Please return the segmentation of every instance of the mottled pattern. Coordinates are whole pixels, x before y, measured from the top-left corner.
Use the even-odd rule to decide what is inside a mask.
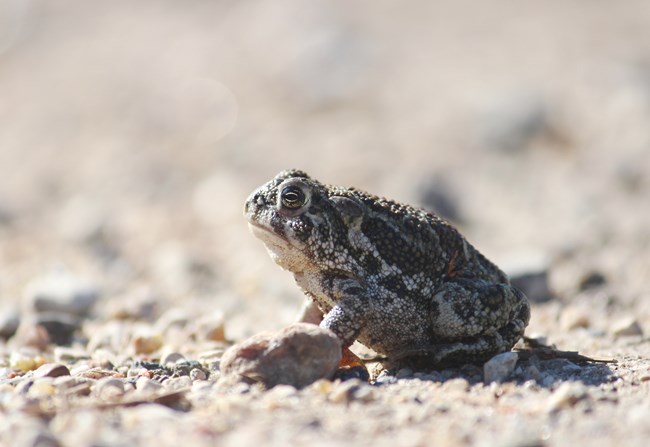
[[[348,188],[326,186],[312,179],[305,173],[296,170],[283,172],[251,194],[246,202],[245,213],[253,233],[263,241],[275,262],[293,273],[297,283],[321,313],[320,325],[333,331],[347,347],[356,340],[392,360],[435,366],[481,361],[510,348],[522,335],[529,319],[529,305],[525,296],[510,284],[506,275],[482,255],[450,224],[427,212]],[[308,307],[305,320],[317,323],[319,313]]]

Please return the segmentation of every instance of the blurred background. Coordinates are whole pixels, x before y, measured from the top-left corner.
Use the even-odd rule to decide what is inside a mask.
[[[156,319],[173,308],[192,313],[224,312],[228,338],[238,338],[292,322],[302,299],[290,276],[272,263],[261,243],[249,235],[241,210],[247,194],[285,168],[301,168],[324,183],[351,186],[437,211],[460,227],[474,245],[513,274],[541,281],[540,306],[530,328],[549,333],[564,308],[582,302],[587,314],[631,313],[650,330],[649,279],[650,271],[650,4],[645,0],[610,2],[579,0],[404,1],[170,1],[0,0],[0,320],[16,325],[44,294],[86,286],[96,298],[90,311],[98,318]]]

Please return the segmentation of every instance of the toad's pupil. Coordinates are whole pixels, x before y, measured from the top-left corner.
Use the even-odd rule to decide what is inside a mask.
[[[294,187],[289,187],[282,191],[282,204],[288,208],[298,208],[303,205],[305,196],[301,189]]]

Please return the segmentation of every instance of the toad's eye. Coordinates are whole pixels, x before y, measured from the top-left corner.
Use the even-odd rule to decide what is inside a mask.
[[[281,197],[281,202],[283,206],[289,209],[297,209],[301,207],[305,204],[306,200],[306,196],[302,189],[295,185],[289,185],[282,189],[280,197]]]

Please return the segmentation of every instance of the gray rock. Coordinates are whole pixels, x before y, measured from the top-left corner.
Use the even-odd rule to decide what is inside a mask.
[[[518,359],[518,354],[515,352],[505,352],[492,357],[489,361],[484,364],[484,383],[498,382],[502,382],[508,379],[513,372]]]
[[[568,331],[580,328],[588,328],[591,324],[591,313],[589,308],[583,305],[575,304],[574,305],[570,305],[563,309],[559,319],[559,323],[561,328]]]
[[[599,287],[604,285],[607,283],[607,279],[601,272],[595,271],[590,271],[583,276],[580,280],[579,285],[579,290],[582,291]]]
[[[231,377],[235,376],[250,382],[259,382],[270,388],[279,384],[291,385],[297,388],[302,388],[321,378],[331,378],[336,371],[341,358],[341,343],[332,332],[314,325],[303,323],[297,323],[274,333],[260,333],[228,349],[224,354],[221,361],[221,370],[224,375]]]
[[[7,339],[13,336],[16,332],[19,326],[20,322],[20,314],[19,310],[15,307],[11,306],[3,306],[0,310],[0,338]]]
[[[79,329],[82,321],[81,318],[75,315],[62,312],[44,312],[36,315],[35,324],[45,329],[51,342],[58,345],[66,345],[72,342],[75,331]]]
[[[550,412],[557,412],[557,411],[575,406],[579,402],[588,398],[589,396],[587,387],[580,382],[564,382],[556,389],[547,402],[547,410]]]
[[[538,254],[525,254],[512,258],[502,266],[509,277],[512,285],[522,291],[528,298],[532,302],[540,303],[549,301],[554,297],[549,284],[549,263],[545,256]]]
[[[426,182],[419,189],[418,200],[424,208],[431,210],[444,219],[459,223],[463,221],[458,205],[458,201],[455,193],[448,182],[440,179],[434,176],[434,179]]]
[[[196,368],[195,368],[190,371],[189,377],[190,377],[192,381],[199,380],[204,380],[208,379],[206,374],[203,370]]]
[[[63,272],[55,272],[38,279],[28,285],[24,296],[35,312],[56,312],[83,317],[87,316],[92,310],[100,295],[98,287],[71,274]]]
[[[105,377],[98,380],[92,388],[93,394],[103,401],[114,401],[122,397],[126,391],[125,388],[124,383],[121,379],[112,377]]]
[[[151,395],[159,392],[164,388],[159,382],[155,381],[143,376],[142,376],[137,379],[135,383],[136,389],[139,393],[147,395]]]
[[[549,121],[547,106],[542,95],[535,92],[515,92],[510,94],[505,94],[486,104],[477,119],[478,126],[477,131],[478,142],[482,145],[492,149],[510,152],[527,149],[533,140],[552,131]]]
[[[173,365],[178,361],[185,360],[185,357],[181,354],[177,352],[170,352],[168,353],[167,353],[162,356],[160,361],[161,365],[163,365],[168,366]]]
[[[611,330],[612,334],[617,337],[628,336],[643,336],[643,331],[639,323],[635,318],[631,317],[627,317],[619,320],[614,323]]]
[[[70,376],[70,371],[65,365],[56,363],[47,363],[42,365],[34,371],[33,378],[39,378],[48,377],[53,378],[63,376]]]

